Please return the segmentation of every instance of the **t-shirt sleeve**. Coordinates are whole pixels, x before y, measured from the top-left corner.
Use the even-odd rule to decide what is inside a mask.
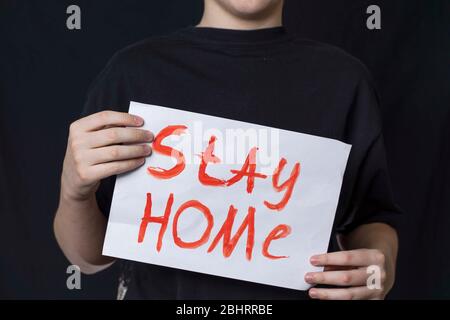
[[[346,221],[340,227],[338,231],[344,233],[349,232],[359,225],[378,222],[387,224],[396,229],[401,212],[394,200],[391,184],[386,161],[384,143],[381,133],[372,144],[364,162],[362,163],[355,186],[354,197],[351,201],[351,207],[348,212]]]
[[[101,111],[108,110],[123,112],[127,112],[129,107],[129,94],[123,66],[117,53],[108,63],[104,69],[97,77],[91,85],[88,91],[87,98],[81,116],[84,117]],[[111,203],[115,182],[115,175],[101,181],[96,193],[96,197],[99,208],[105,216],[109,215]]]
[[[352,116],[349,125],[353,129],[352,138],[354,144],[352,149],[355,153],[348,165],[357,168],[350,179],[354,181],[346,191],[348,198],[343,218],[336,227],[337,233],[346,233],[363,224],[374,223],[385,223],[396,229],[402,213],[395,201],[391,184],[387,161],[379,107],[379,99],[371,78],[367,72],[359,85],[355,97]]]

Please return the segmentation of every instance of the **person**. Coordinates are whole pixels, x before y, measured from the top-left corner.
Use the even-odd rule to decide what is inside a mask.
[[[393,200],[387,169],[377,96],[369,73],[359,61],[338,48],[293,36],[282,25],[283,0],[204,0],[204,15],[199,24],[168,35],[150,38],[120,51],[114,56],[90,88],[83,117],[71,124],[61,180],[60,202],[54,221],[54,230],[58,243],[68,259],[86,274],[92,274],[108,268],[115,260],[101,254],[114,183],[114,176],[140,167],[151,154],[152,133],[141,129],[143,119],[127,113],[130,100],[164,106],[296,131],[339,140],[352,145],[333,227],[329,253],[319,253],[311,258],[311,265],[324,266],[324,271],[297,275],[314,286],[307,292],[286,289],[130,261],[122,261],[122,291],[128,299],[299,299],[309,298],[322,299],[383,299],[393,286],[398,243],[395,224],[399,211]],[[380,285],[373,287],[367,285],[369,265],[377,267]]]

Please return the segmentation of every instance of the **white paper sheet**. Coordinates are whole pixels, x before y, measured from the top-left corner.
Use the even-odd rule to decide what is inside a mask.
[[[311,265],[309,259],[312,255],[326,252],[339,196],[344,173],[351,146],[336,140],[168,108],[131,102],[129,112],[145,119],[144,127],[156,135],[164,128],[171,125],[183,125],[188,127],[183,135],[167,137],[161,143],[183,152],[186,164],[184,170],[175,178],[164,180],[155,178],[146,171],[148,167],[172,168],[176,163],[173,158],[154,152],[143,167],[118,177],[116,182],[103,250],[104,255],[276,286],[306,291],[310,286],[303,281],[305,272],[322,270]],[[196,200],[209,208],[214,220],[210,235],[206,243],[195,249],[181,248],[174,243],[173,224],[175,213],[182,204],[190,200]],[[267,175],[267,179],[255,178],[253,192],[248,194],[246,177],[231,186],[206,186],[201,184],[198,177],[200,156],[208,145],[211,135],[216,136],[214,155],[221,159],[221,163],[208,163],[206,172],[211,176],[226,180],[234,176],[229,170],[240,170],[252,146],[257,146],[256,172]],[[246,258],[247,236],[248,229],[245,229],[230,256],[224,258],[222,237],[212,252],[207,252],[227,216],[230,205],[238,209],[231,234],[232,238],[247,215],[249,206],[255,207],[254,240],[251,261]],[[198,210],[191,208],[180,214],[177,227],[178,237],[185,242],[192,242],[200,239],[207,226],[207,221]],[[282,156],[287,162],[278,180],[281,185],[289,176],[296,162],[300,162],[300,172],[289,201],[282,211],[270,210],[263,202],[277,203],[285,196],[285,191],[277,192],[273,186],[272,176]],[[161,225],[149,222],[142,242],[138,243],[138,236],[147,201],[147,193],[151,193],[152,202],[151,216],[164,216],[169,194],[173,194],[173,204],[160,251],[155,250]],[[270,259],[262,254],[263,243],[270,232],[280,224],[287,225],[291,228],[291,233],[285,237],[270,242],[268,253],[275,256],[287,256],[287,258]]]

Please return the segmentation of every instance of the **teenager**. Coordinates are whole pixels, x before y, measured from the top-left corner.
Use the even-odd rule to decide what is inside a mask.
[[[264,299],[297,298],[338,299],[383,299],[394,283],[397,239],[394,223],[398,210],[393,201],[390,189],[377,99],[370,76],[361,63],[341,50],[328,45],[292,37],[282,26],[283,0],[205,0],[203,18],[196,27],[190,27],[170,35],[152,38],[122,50],[115,55],[90,89],[85,109],[85,116],[72,124],[62,173],[60,202],[54,222],[54,229],[58,242],[68,259],[85,273],[92,274],[109,267],[115,260],[101,254],[114,183],[115,175],[136,169],[151,155],[152,133],[141,129],[143,119],[127,113],[130,100],[244,121],[336,139],[352,145],[335,220],[329,254],[319,252],[311,258],[311,264],[325,267],[324,271],[297,275],[315,286],[307,292],[286,289],[135,262],[123,262],[122,289],[127,289],[126,298],[171,299]],[[367,266],[379,266],[381,287],[374,289],[367,286]]]

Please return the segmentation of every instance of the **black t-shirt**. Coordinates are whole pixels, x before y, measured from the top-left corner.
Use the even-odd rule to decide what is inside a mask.
[[[127,112],[130,101],[165,106],[336,139],[352,145],[336,214],[330,250],[336,249],[335,234],[347,232],[364,223],[383,222],[394,226],[398,210],[392,198],[386,162],[377,97],[370,76],[364,66],[356,59],[335,47],[290,36],[283,27],[248,31],[190,27],[170,35],[152,38],[126,48],[115,55],[90,89],[84,115],[107,109]],[[305,292],[285,289],[147,264],[122,261],[128,288],[127,298],[174,299],[253,299],[306,298]],[[114,178],[103,180],[96,194],[100,209],[108,215],[114,186]]]

